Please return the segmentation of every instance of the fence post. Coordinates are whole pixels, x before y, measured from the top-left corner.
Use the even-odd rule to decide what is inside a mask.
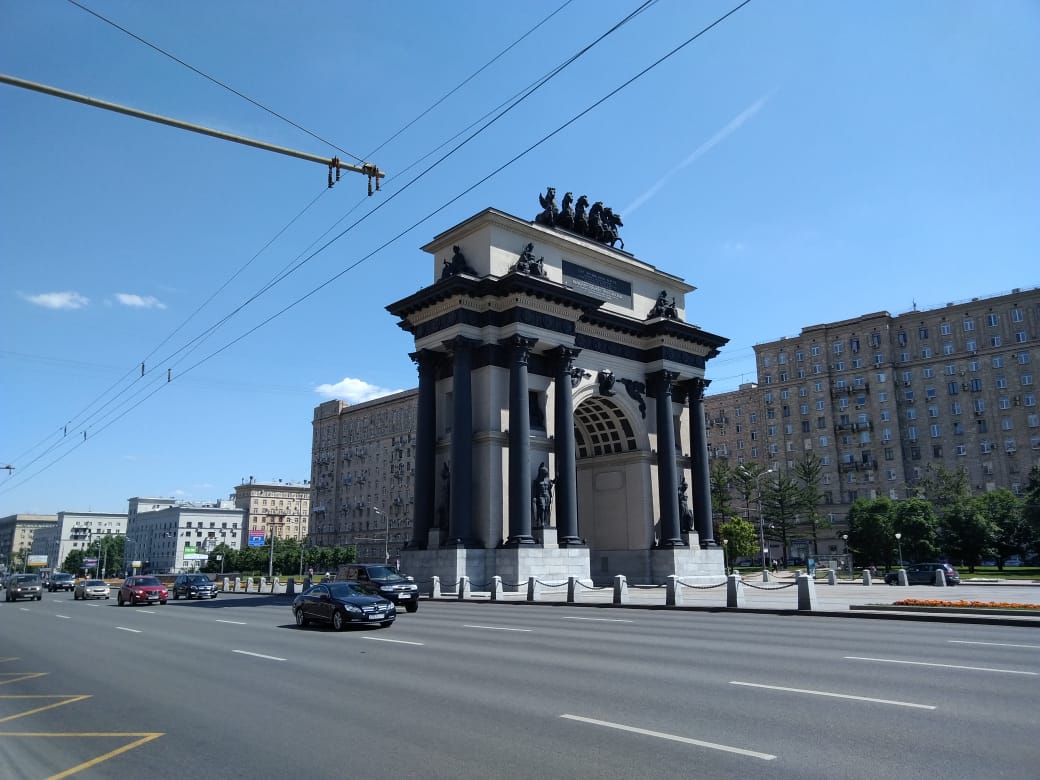
[[[908,580],[906,571],[904,568],[900,568],[897,573],[898,581],[898,586],[908,586]]]
[[[500,575],[493,575],[491,583],[490,601],[497,601],[501,599],[502,593],[502,580]]]
[[[827,584],[830,585],[836,585],[837,581],[836,574],[836,570],[832,568],[828,569]]]
[[[540,594],[540,589],[538,581],[536,577],[532,576],[528,578],[527,599],[528,602],[533,602],[537,600]]]
[[[680,583],[678,581],[678,575],[669,575],[668,580],[666,594],[666,604],[670,606],[681,606],[683,603],[683,596]]]
[[[433,575],[431,579],[432,582],[431,587],[431,599],[441,599],[441,590],[440,577],[437,575]]]
[[[470,596],[470,580],[468,576],[464,575],[459,578],[458,585],[458,591],[457,596],[458,600],[464,600]]]
[[[802,573],[797,574],[798,606],[798,611],[811,611],[816,610],[818,606],[814,582],[812,578]]]
[[[577,584],[577,577],[570,576],[568,577],[567,596],[567,603],[575,603],[578,601]]]
[[[869,569],[863,569],[863,585],[868,586],[872,585],[872,577],[871,573]]]
[[[614,576],[613,595],[613,599],[612,603],[617,604],[630,603],[627,585],[627,579],[625,575],[618,574]]]
[[[293,596],[295,595],[295,578],[290,577],[287,582],[286,591],[286,595]]]
[[[941,586],[945,587],[947,583],[944,570],[940,568],[935,570],[935,579],[934,584],[937,586]]]
[[[729,574],[727,581],[727,608],[734,609],[744,608],[745,604],[744,584],[739,574]]]

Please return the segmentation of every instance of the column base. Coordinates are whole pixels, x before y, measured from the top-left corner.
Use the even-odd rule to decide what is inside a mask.
[[[533,545],[537,543],[533,536],[527,535],[518,535],[509,538],[502,546],[507,548],[528,545]]]

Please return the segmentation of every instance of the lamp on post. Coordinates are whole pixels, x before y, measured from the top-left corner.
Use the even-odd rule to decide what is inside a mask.
[[[846,566],[847,565],[849,573],[851,580],[852,574],[852,562],[849,550],[848,541],[849,536],[848,533],[842,534],[842,539],[844,540],[845,546]]]
[[[901,538],[902,534],[898,532],[894,534],[897,542],[899,553],[899,565],[898,563],[899,568],[903,568],[903,565],[901,549]]]
[[[388,542],[389,538],[389,522],[390,524],[389,516],[383,512],[380,508],[373,506],[372,508],[375,513],[384,517],[385,521],[384,548],[384,564],[388,566],[389,560]]]
[[[724,560],[724,570],[728,576],[729,573],[728,560],[728,539],[723,538],[722,540]]]
[[[760,520],[760,545],[762,549],[762,566],[763,582],[768,581],[767,558],[769,548],[766,545],[764,535],[764,515],[762,497],[759,482],[762,477],[773,472],[772,467],[757,475],[754,479],[758,496]]]

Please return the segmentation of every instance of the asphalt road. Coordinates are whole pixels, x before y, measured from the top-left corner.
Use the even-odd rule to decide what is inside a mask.
[[[473,778],[829,778],[1035,778],[1040,759],[1036,725],[1040,672],[1040,632],[1033,628],[776,615],[424,601],[417,614],[402,614],[392,628],[344,632],[294,626],[286,597],[223,595],[212,601],[120,608],[112,601],[77,602],[60,592],[38,602],[0,603],[0,778],[333,778],[356,777]]]

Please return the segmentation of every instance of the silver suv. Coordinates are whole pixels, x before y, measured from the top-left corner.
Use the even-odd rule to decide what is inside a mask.
[[[42,600],[42,588],[39,578],[32,574],[14,574],[9,577],[6,584],[5,601],[11,602],[20,599]]]

